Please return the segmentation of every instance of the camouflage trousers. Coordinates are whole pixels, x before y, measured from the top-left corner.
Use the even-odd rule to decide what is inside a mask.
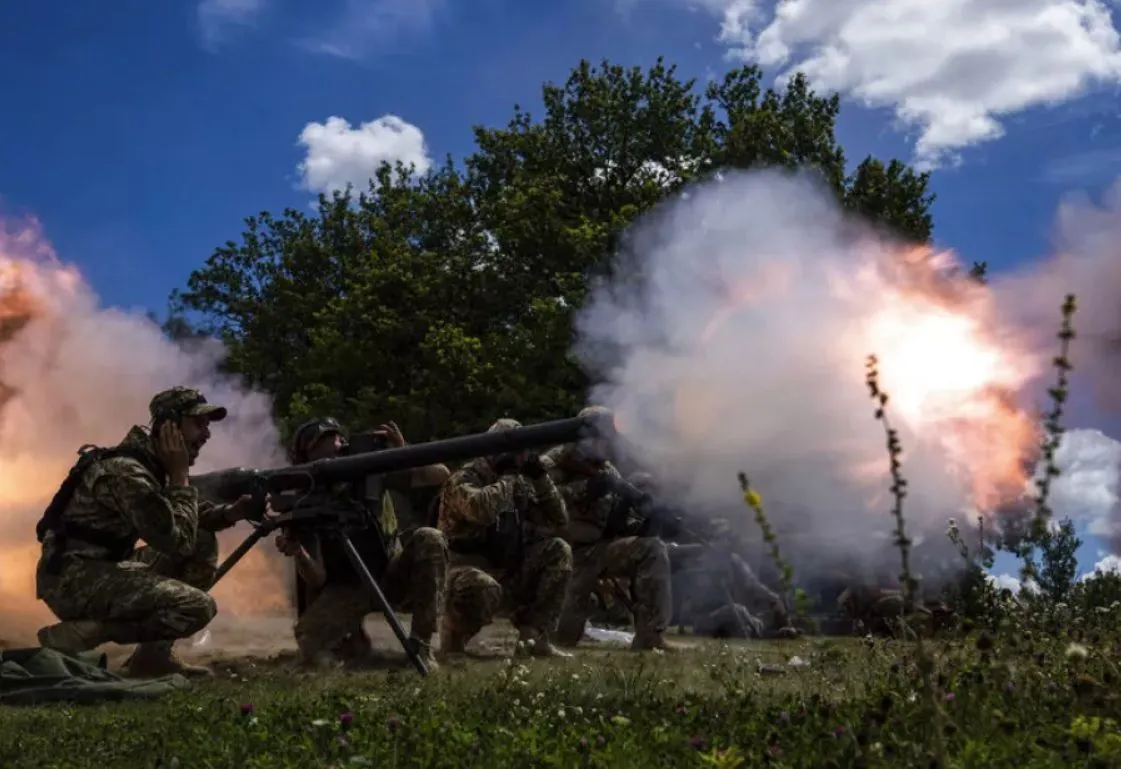
[[[476,566],[456,566],[449,577],[446,611],[450,620],[465,643],[492,621],[501,608],[508,607],[512,614],[512,622],[525,636],[550,638],[555,632],[573,569],[572,549],[561,537],[541,539],[526,546],[521,566],[515,574],[496,573],[497,577]]]
[[[575,645],[583,635],[585,626],[593,606],[593,594],[600,580],[606,578],[617,578],[629,580],[634,596],[635,625],[637,634],[659,635],[667,629],[672,615],[671,571],[666,546],[660,539],[649,537],[623,537],[575,547],[573,551],[574,567],[558,629],[557,640],[565,645]]]
[[[204,628],[217,613],[216,602],[206,591],[213,585],[217,569],[218,545],[215,533],[199,529],[195,550],[187,557],[175,558],[148,546],[138,548],[129,560],[117,562],[65,557],[59,574],[46,574],[42,559],[37,570],[37,593],[61,621],[93,620],[102,623],[110,641],[121,645],[176,640],[190,636]]]
[[[380,586],[394,611],[409,611],[412,615],[410,636],[424,643],[429,643],[437,628],[448,569],[448,551],[445,536],[436,529],[424,527],[415,530],[399,552],[390,559]],[[337,647],[346,636],[360,629],[365,616],[379,610],[375,600],[362,584],[328,584],[317,593],[295,624],[295,636],[302,658],[310,660]]]

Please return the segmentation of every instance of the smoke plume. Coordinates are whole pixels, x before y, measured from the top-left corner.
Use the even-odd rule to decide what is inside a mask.
[[[801,582],[851,577],[894,582],[899,554],[891,545],[892,518],[885,436],[865,381],[866,356],[879,357],[880,383],[891,395],[888,411],[904,446],[903,471],[910,484],[904,512],[929,570],[959,565],[945,534],[948,518],[967,519],[1022,495],[1038,437],[1036,421],[1018,405],[1016,395],[1045,370],[1048,358],[1032,352],[1030,336],[999,321],[992,292],[965,276],[953,254],[900,244],[845,214],[809,176],[757,172],[733,174],[689,189],[636,225],[612,275],[595,287],[577,323],[579,358],[598,380],[591,399],[616,410],[621,430],[642,464],[657,473],[677,503],[691,510],[741,521],[746,536],[759,537],[740,498],[735,475],[742,469],[762,494],[782,547]],[[1053,329],[1060,302],[1048,304]]]
[[[230,416],[212,428],[213,436],[201,454],[195,473],[234,465],[269,467],[283,462],[267,398],[218,373],[222,345],[204,342],[185,348],[167,339],[149,318],[103,307],[75,269],[58,261],[36,221],[0,222],[0,638],[10,643],[33,643],[35,629],[55,619],[35,597],[34,572],[39,552],[34,532],[35,524],[84,444],[113,445],[121,440],[131,425],[148,423],[147,404],[153,394],[172,385],[199,387],[211,401],[227,406]],[[282,567],[263,552],[251,553],[214,591],[223,614],[257,613],[287,607],[289,596],[281,577]],[[246,532],[239,526],[221,536],[224,554]]]

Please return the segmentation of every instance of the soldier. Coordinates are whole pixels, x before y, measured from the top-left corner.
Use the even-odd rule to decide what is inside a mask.
[[[366,615],[378,609],[338,542],[328,537],[319,542],[316,555],[311,555],[293,531],[282,531],[277,538],[277,548],[295,560],[297,572],[311,591],[306,609],[296,622],[295,633],[301,664],[309,666],[332,664],[339,656],[353,662],[370,654],[372,644],[361,625]],[[377,519],[380,530],[352,534],[351,540],[395,609],[412,611],[410,635],[419,645],[422,658],[430,668],[437,668],[430,642],[437,629],[438,615],[445,588],[448,557],[445,537],[436,529],[422,526],[403,536],[399,532],[394,508],[388,493],[382,493]],[[347,445],[340,423],[331,418],[306,421],[295,433],[290,454],[294,462],[308,462],[338,457]],[[444,465],[432,465],[387,477],[387,488],[439,483],[449,475]],[[406,441],[395,423],[389,422],[374,432],[382,436],[388,448],[402,448]]]
[[[608,531],[608,524],[618,500],[611,488],[622,477],[609,460],[611,431],[606,428],[598,437],[586,439],[577,444],[556,447],[545,454],[543,462],[561,493],[569,513],[568,539],[573,549],[574,569],[557,635],[558,644],[573,646],[579,642],[592,607],[592,596],[602,578],[628,579],[633,592],[636,632],[632,645],[634,650],[673,649],[663,638],[672,614],[670,565],[665,544],[656,537],[636,535],[638,524],[632,519],[619,531]],[[597,418],[606,426],[613,422],[611,411],[601,407],[589,407],[580,412],[582,418]]]
[[[568,521],[564,504],[537,453],[526,453],[477,459],[456,472],[443,489],[439,509],[439,527],[448,537],[453,567],[449,577],[448,598],[441,626],[441,654],[463,653],[467,642],[492,620],[503,602],[512,605],[514,624],[519,632],[519,649],[536,656],[570,656],[551,643],[572,572],[572,551],[561,535]],[[521,428],[519,421],[500,418],[487,432]]]
[[[838,604],[860,630],[876,635],[895,635],[903,618],[907,616],[915,628],[922,627],[929,631],[933,612],[926,606],[907,602],[901,590],[897,589],[872,587],[857,585],[846,588],[837,598]]]
[[[200,392],[179,386],[156,395],[150,403],[151,429],[135,425],[118,446],[107,449],[86,447],[36,528],[43,549],[36,573],[37,595],[62,621],[39,630],[40,645],[72,654],[92,649],[106,642],[138,645],[127,666],[133,676],[144,677],[170,674],[207,675],[208,669],[184,665],[173,653],[173,642],[198,632],[214,618],[217,606],[208,592],[216,575],[218,547],[215,532],[230,527],[253,510],[249,496],[229,505],[199,504],[197,490],[189,486],[189,469],[210,436],[210,424],[225,419],[227,409],[208,403]],[[139,538],[148,546],[135,549]]]
[[[690,625],[696,635],[722,637],[793,637],[798,633],[790,624],[785,605],[780,596],[763,584],[744,559],[733,549],[736,541],[735,533],[725,519],[707,520],[688,519],[664,513],[659,517],[661,537],[675,540],[667,543],[673,581],[674,619],[680,625]],[[656,500],[664,493],[652,475],[639,471],[630,477],[631,484]],[[712,542],[721,542],[721,547],[712,546]]]

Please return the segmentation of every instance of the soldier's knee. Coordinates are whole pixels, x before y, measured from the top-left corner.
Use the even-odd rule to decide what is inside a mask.
[[[409,543],[410,548],[415,550],[421,557],[436,558],[446,558],[448,553],[448,544],[446,536],[437,529],[429,527],[422,527],[415,530],[412,534]]]
[[[217,604],[213,597],[207,593],[200,590],[195,590],[185,595],[178,608],[186,626],[184,635],[192,635],[202,630],[213,620],[217,613]]]
[[[658,537],[642,537],[637,540],[642,560],[648,567],[656,571],[668,573],[670,565],[667,545]]]
[[[563,538],[557,537],[549,540],[544,544],[542,552],[543,560],[550,567],[557,570],[570,572],[574,569],[573,553],[570,545]]]

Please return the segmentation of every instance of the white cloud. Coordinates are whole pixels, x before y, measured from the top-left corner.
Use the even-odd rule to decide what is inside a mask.
[[[1020,592],[1022,584],[1020,579],[1014,575],[1006,574],[994,575],[990,574],[986,577],[998,590],[1007,589],[1011,591],[1014,595]],[[1029,590],[1034,588],[1034,583],[1028,583],[1032,586]]]
[[[1083,575],[1080,579],[1085,580],[1097,575],[1110,573],[1121,574],[1121,556],[1113,555],[1107,555],[1096,563],[1091,571]]]
[[[1121,534],[1121,523],[1118,519],[1118,486],[1121,479],[1121,443],[1096,430],[1081,429],[1070,431],[1064,435],[1056,455],[1056,463],[1063,474],[1052,483],[1050,502],[1056,519],[1068,517],[1092,536],[1112,543]]]
[[[365,191],[368,183],[383,162],[412,164],[418,173],[425,173],[432,165],[423,133],[419,128],[394,115],[385,115],[354,128],[342,117],[330,117],[323,123],[309,122],[301,132],[298,143],[306,149],[305,159],[298,166],[302,186],[310,191],[330,193],[352,184],[358,192]]]
[[[729,47],[729,55],[787,73],[803,71],[818,90],[839,92],[870,107],[890,108],[902,124],[918,132],[916,151],[918,163],[928,166],[955,160],[957,150],[1002,136],[1001,119],[1034,107],[1052,106],[1074,99],[1096,84],[1121,82],[1121,42],[1107,4],[1101,0],[783,0],[777,4],[753,0],[683,0],[690,7],[700,7],[721,19],[720,41]]]
[[[265,8],[265,0],[201,0],[197,7],[197,19],[204,46],[212,50],[225,41],[230,27],[251,25]]]
[[[346,0],[344,12],[323,31],[304,41],[302,46],[314,52],[354,60],[361,60],[374,52],[392,45],[402,37],[427,32],[434,24],[438,13],[446,4],[446,0]]]

